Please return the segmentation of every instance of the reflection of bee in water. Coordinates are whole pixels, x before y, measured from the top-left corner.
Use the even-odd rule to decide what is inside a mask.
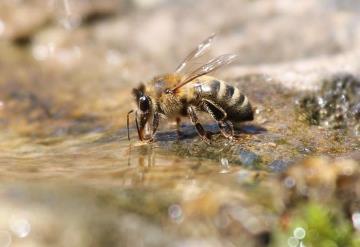
[[[133,89],[133,93],[136,98],[138,108],[135,112],[135,120],[139,138],[141,140],[151,140],[158,127],[160,116],[176,119],[179,133],[180,117],[185,116],[189,116],[197,131],[200,136],[205,142],[210,143],[210,133],[204,130],[197,117],[197,111],[201,111],[209,113],[213,119],[217,122],[221,132],[226,138],[233,139],[234,136],[233,123],[253,120],[253,110],[246,96],[242,94],[238,88],[232,86],[225,82],[206,75],[215,70],[234,61],[236,55],[230,54],[222,55],[212,60],[189,73],[181,73],[191,60],[202,55],[212,42],[214,35],[212,35],[197,46],[180,64],[174,73],[157,76],[145,85],[141,84],[138,88]],[[132,109],[128,114],[127,119],[129,140],[129,114],[133,112]],[[146,134],[150,132],[150,136]]]

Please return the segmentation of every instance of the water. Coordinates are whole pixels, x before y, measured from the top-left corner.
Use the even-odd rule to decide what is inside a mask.
[[[3,98],[3,131],[0,136],[1,142],[0,166],[1,182],[0,198],[4,202],[0,208],[0,222],[10,222],[3,230],[2,241],[11,242],[27,241],[45,245],[45,239],[35,239],[36,235],[41,234],[49,223],[54,226],[46,235],[55,239],[51,241],[52,245],[75,238],[78,246],[86,246],[93,242],[99,245],[109,244],[115,246],[125,241],[129,246],[167,246],[171,243],[213,246],[227,242],[229,237],[237,243],[249,242],[253,245],[270,241],[268,236],[272,226],[281,219],[282,212],[289,210],[286,205],[290,198],[288,193],[295,193],[294,197],[303,196],[325,201],[332,197],[337,190],[334,184],[340,175],[350,180],[359,172],[352,163],[336,164],[330,167],[343,167],[343,170],[331,169],[326,174],[318,171],[323,170],[326,162],[315,160],[299,166],[300,160],[310,155],[330,154],[346,157],[356,151],[358,143],[354,137],[337,130],[326,130],[307,125],[306,121],[297,121],[295,92],[284,92],[281,88],[263,89],[261,83],[246,91],[256,104],[261,104],[264,110],[257,113],[257,118],[266,118],[267,122],[245,124],[238,129],[243,137],[231,144],[219,134],[214,135],[213,144],[209,146],[199,139],[194,128],[186,122],[183,127],[183,136],[179,140],[173,126],[164,121],[153,143],[143,143],[137,140],[134,125],[131,129],[132,141],[128,141],[124,118],[128,109],[125,104],[114,112],[94,113],[90,116],[85,110],[79,111],[81,103],[97,95],[88,95],[84,98],[78,97],[70,107],[66,107],[58,114],[54,109],[60,109],[56,102],[63,96],[57,93],[50,104],[39,90]],[[306,242],[306,237],[298,226],[287,240],[289,245],[296,246]],[[103,109],[114,103],[109,100],[88,104]],[[218,132],[216,125],[210,123],[205,126],[213,132]],[[115,121],[106,114],[116,114],[120,120]],[[65,230],[69,224],[77,225],[69,232]],[[127,100],[127,92],[123,91],[123,101]],[[130,230],[125,232],[121,229],[125,224]],[[13,232],[14,237],[8,238],[7,232]],[[64,90],[65,94],[69,93],[75,97],[76,93]],[[293,107],[282,108],[283,103]],[[7,85],[2,95],[7,95]],[[109,91],[109,99],[115,94]],[[313,176],[308,179],[302,173]],[[326,183],[326,192],[321,188]],[[247,233],[239,237],[238,232]],[[303,153],[304,148],[312,151]],[[269,94],[265,99],[261,96]]]
[[[245,93],[256,108],[255,121],[236,126],[241,138],[231,143],[220,135],[216,124],[206,115],[200,118],[206,128],[214,133],[212,146],[200,140],[194,128],[186,118],[182,127],[183,136],[179,139],[173,123],[163,120],[153,143],[143,143],[137,140],[135,125],[131,125],[131,141],[127,141],[126,114],[134,105],[130,93],[132,88],[158,71],[173,66],[173,54],[183,54],[182,47],[194,47],[191,43],[171,44],[162,42],[172,40],[174,29],[169,22],[165,29],[138,26],[139,20],[168,20],[169,5],[164,5],[154,14],[145,12],[133,19],[121,15],[93,22],[81,22],[91,16],[92,10],[85,5],[76,7],[75,3],[58,1],[62,8],[53,18],[55,23],[28,34],[31,41],[27,46],[20,47],[11,41],[0,43],[0,223],[0,246],[154,246],[310,246],[315,243],[335,243],[339,246],[356,246],[359,212],[356,199],[360,197],[356,189],[360,178],[358,136],[345,129],[330,129],[308,124],[296,103],[305,93],[282,88],[278,78],[286,78],[287,68],[277,77],[253,71],[237,76],[230,73],[218,76],[234,84]],[[244,20],[229,16],[230,11],[220,11],[217,6],[213,13],[223,14],[231,25],[224,28],[231,38],[221,42],[224,47],[238,49],[239,38],[245,43],[242,55],[243,62],[288,60],[301,57],[335,53],[333,41],[319,42],[312,46],[298,46],[299,50],[274,48],[271,54],[260,49],[246,49],[257,45],[258,34],[265,33],[279,47],[289,47],[287,36],[268,25],[274,24],[263,10],[242,18],[254,19],[253,15],[259,15],[267,23],[256,23],[253,38],[250,33],[239,36],[232,23],[244,24]],[[0,35],[5,34],[11,24],[0,18]],[[156,49],[148,51],[152,47],[141,37],[156,37]],[[111,15],[106,0],[98,3],[106,16]],[[188,16],[189,23],[196,28],[197,21]],[[127,27],[134,27],[134,33],[129,36]],[[299,13],[300,25],[307,19]],[[289,23],[284,19],[277,19],[276,23]],[[274,30],[273,37],[265,30]],[[326,34],[317,37],[334,37]]]

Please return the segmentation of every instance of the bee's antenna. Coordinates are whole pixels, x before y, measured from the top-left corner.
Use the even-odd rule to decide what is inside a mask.
[[[130,137],[129,122],[129,116],[132,112],[133,113],[134,110],[130,110],[127,114],[127,125],[128,139],[130,142]]]

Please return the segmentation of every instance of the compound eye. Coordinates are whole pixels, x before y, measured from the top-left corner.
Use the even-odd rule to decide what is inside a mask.
[[[148,98],[145,96],[141,96],[139,99],[139,109],[144,112],[148,111],[150,107],[150,103]]]

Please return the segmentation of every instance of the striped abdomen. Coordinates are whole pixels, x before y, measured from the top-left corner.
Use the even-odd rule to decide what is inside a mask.
[[[228,120],[237,122],[242,121],[248,121],[253,120],[253,111],[250,103],[248,99],[245,95],[241,93],[239,89],[223,81],[212,78],[207,78],[206,82],[200,80],[195,83],[195,89],[199,97],[207,99],[213,102],[217,105],[224,109],[227,114],[227,118]]]

